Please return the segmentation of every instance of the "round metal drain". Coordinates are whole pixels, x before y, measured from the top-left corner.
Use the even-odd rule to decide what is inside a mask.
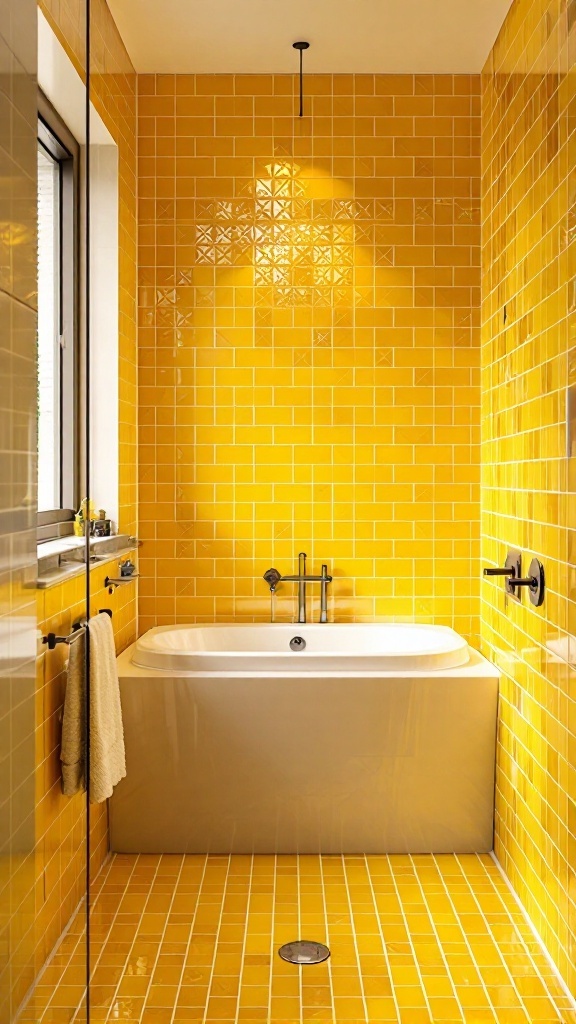
[[[331,955],[328,947],[322,943],[304,940],[298,940],[282,945],[278,951],[280,957],[285,961],[299,965],[315,964],[320,963],[328,959]]]

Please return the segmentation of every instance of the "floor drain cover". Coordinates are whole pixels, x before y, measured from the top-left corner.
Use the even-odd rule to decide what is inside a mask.
[[[288,962],[300,965],[321,963],[330,957],[330,951],[328,947],[322,943],[302,940],[287,943],[280,947],[278,951],[280,957],[284,960]]]

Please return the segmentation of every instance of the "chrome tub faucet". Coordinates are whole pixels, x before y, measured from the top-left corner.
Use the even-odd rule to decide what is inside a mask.
[[[269,585],[271,593],[275,592],[278,582],[298,582],[298,623],[306,623],[306,583],[317,582],[321,583],[321,602],[320,623],[327,623],[327,584],[332,581],[332,576],[328,575],[326,563],[322,565],[322,575],[306,575],[306,553],[300,552],[298,558],[298,574],[282,576],[275,567],[267,570],[263,577]]]

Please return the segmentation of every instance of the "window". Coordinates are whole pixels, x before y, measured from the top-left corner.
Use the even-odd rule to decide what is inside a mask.
[[[43,526],[71,518],[78,505],[78,461],[79,457],[77,380],[79,359],[77,282],[78,278],[77,214],[78,190],[78,145],[45,100],[40,102],[41,111],[38,124],[38,498],[39,524]]]

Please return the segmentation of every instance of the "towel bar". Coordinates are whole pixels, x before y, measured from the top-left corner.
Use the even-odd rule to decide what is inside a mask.
[[[42,637],[42,643],[47,645],[50,650],[54,650],[57,644],[65,644],[70,645],[82,635],[86,632],[87,625],[85,621],[81,621],[74,625],[72,633],[67,636],[59,636],[52,632]],[[112,617],[112,609],[99,609],[99,613],[105,613]]]

